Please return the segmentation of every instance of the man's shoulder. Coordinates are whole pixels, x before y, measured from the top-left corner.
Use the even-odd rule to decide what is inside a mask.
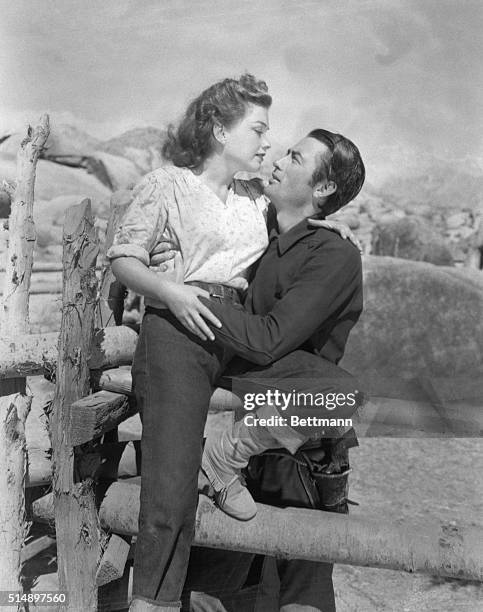
[[[318,227],[316,231],[307,238],[309,245],[318,250],[324,251],[325,250],[330,251],[350,260],[356,262],[356,261],[361,262],[361,256],[359,250],[350,240],[342,238],[338,232],[324,227]]]

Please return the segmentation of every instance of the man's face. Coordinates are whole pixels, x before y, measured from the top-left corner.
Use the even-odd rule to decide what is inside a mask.
[[[274,169],[268,185],[265,189],[266,194],[272,202],[277,210],[289,208],[299,208],[312,203],[312,199],[314,188],[311,184],[312,175],[319,164],[321,157],[331,155],[328,147],[316,139],[309,137],[305,137],[287,151],[286,155],[274,163]]]

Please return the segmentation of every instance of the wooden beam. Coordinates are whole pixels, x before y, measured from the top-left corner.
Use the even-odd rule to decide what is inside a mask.
[[[70,405],[65,407],[66,417],[66,439],[71,446],[76,446],[89,441],[109,431],[126,419],[136,413],[136,409],[127,396],[107,391],[100,391],[84,397]]]
[[[56,543],[56,539],[46,535],[44,535],[32,541],[27,544],[22,548],[21,555],[22,563],[26,562]]]
[[[132,377],[130,368],[123,367],[105,370],[101,372],[99,377],[95,383],[96,388],[107,391],[132,396]],[[241,402],[236,395],[229,391],[221,388],[216,388],[212,396],[210,402],[210,410],[218,412],[228,410],[233,410],[239,406]]]
[[[97,608],[96,570],[100,551],[100,537],[92,479],[74,483],[74,450],[68,439],[69,424],[67,407],[88,394],[90,387],[89,358],[94,332],[94,313],[97,295],[97,283],[95,268],[98,246],[89,200],[84,200],[80,205],[69,208],[66,214],[63,238],[63,294],[62,317],[55,392],[50,417],[50,428],[53,452],[53,482],[59,586],[59,590],[69,593],[69,601],[62,609],[74,612],[78,611],[95,612]]]
[[[107,547],[104,552],[96,574],[96,582],[97,586],[101,586],[113,581],[119,579],[123,576],[126,564],[131,547],[130,542],[116,534],[112,534],[109,540]]]
[[[353,418],[357,434],[363,436],[394,435],[411,437],[420,435],[423,431],[425,435],[479,437],[483,431],[483,414],[478,406],[472,407],[466,404],[462,410],[461,404],[447,405],[441,398],[439,406],[437,397],[457,397],[461,400],[463,396],[462,383],[460,380],[459,391],[452,390],[448,381],[436,395],[436,385],[425,384],[426,392],[426,401],[412,401],[378,398],[362,407],[358,416]],[[132,396],[132,382],[130,368],[117,368],[103,371],[94,384],[96,388]],[[210,412],[220,412],[240,408],[241,402],[237,396],[228,390],[217,388],[211,398]],[[468,381],[470,399],[480,387],[482,383]]]
[[[5,338],[0,338],[0,379],[6,379],[44,374],[45,370],[53,369],[57,365],[59,333],[55,332],[41,334],[28,334],[9,339]],[[137,340],[137,334],[130,328],[123,326],[107,328],[96,333],[89,361],[89,367],[95,369],[130,364],[133,357]]]
[[[251,521],[243,522],[230,518],[215,507],[212,501],[200,494],[196,522],[195,545],[268,555],[285,558],[293,558],[422,573],[468,580],[483,581],[483,535],[479,529],[469,527],[461,528],[451,524],[438,525],[433,522],[424,525],[407,523],[390,523],[379,517],[365,518],[297,508],[284,509],[258,504],[258,515]],[[102,503],[99,514],[101,525],[119,534],[137,535],[140,489],[137,478],[134,485],[128,480],[111,484]],[[34,518],[47,523],[52,515],[50,494],[33,503]]]

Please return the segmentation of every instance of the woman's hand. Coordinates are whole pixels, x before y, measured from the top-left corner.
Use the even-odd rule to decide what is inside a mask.
[[[215,315],[198,299],[198,296],[209,298],[210,296],[209,292],[199,287],[179,284],[173,282],[169,282],[165,290],[163,301],[184,327],[204,341],[208,339],[213,341],[215,337],[213,333],[206,323],[205,319],[220,329],[222,325]]]
[[[344,239],[349,239],[359,250],[362,255],[363,252],[362,245],[348,225],[340,221],[328,220],[308,219],[309,224],[319,227],[324,227],[336,231]]]
[[[175,256],[175,250],[172,249],[172,245],[168,242],[160,242],[153,250],[151,254],[150,261],[150,266],[154,266],[159,267],[161,272],[166,272],[168,269],[166,262],[174,258]]]

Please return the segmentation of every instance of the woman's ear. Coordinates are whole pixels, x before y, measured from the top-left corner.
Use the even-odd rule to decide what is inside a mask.
[[[224,145],[226,142],[226,135],[224,126],[220,123],[219,122],[215,122],[213,126],[213,135],[216,141],[217,140],[220,144]]]
[[[337,191],[337,184],[333,181],[327,181],[321,182],[316,184],[313,189],[313,199],[319,201],[328,197]]]

